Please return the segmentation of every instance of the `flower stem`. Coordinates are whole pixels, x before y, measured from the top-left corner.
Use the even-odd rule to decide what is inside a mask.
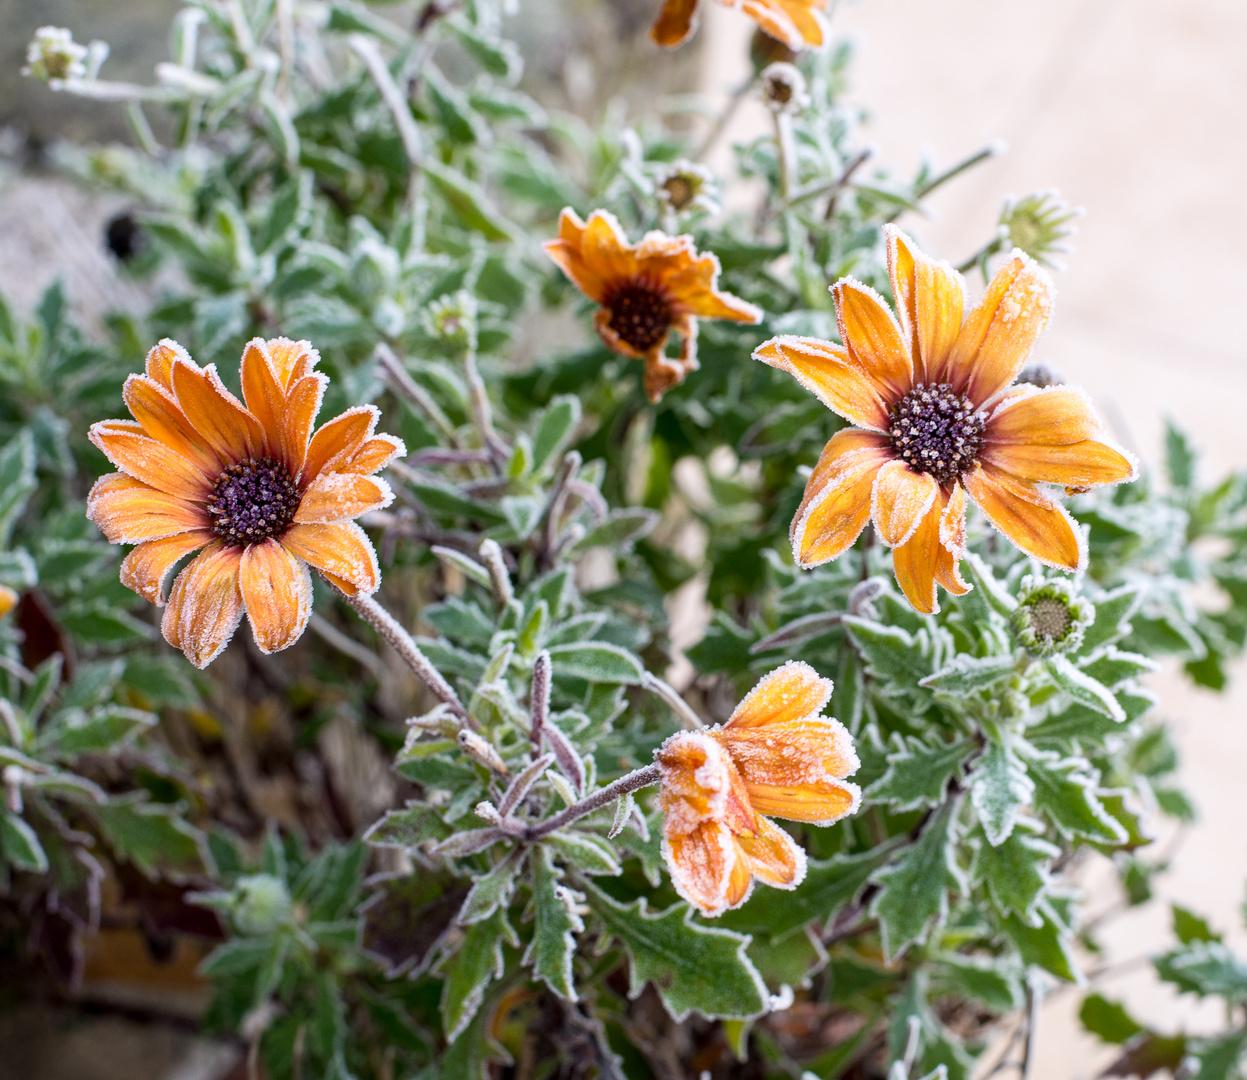
[[[461,726],[465,725],[479,731],[479,725],[466,709],[453,688],[422,652],[408,631],[384,608],[371,596],[360,593],[353,596],[342,593],[348,602],[399,654],[413,672],[436,697],[445,704]]]
[[[453,425],[429,394],[413,380],[389,345],[382,342],[375,347],[374,355],[392,388],[412,405],[432,423],[453,447],[459,447],[458,437]]]
[[[555,815],[525,829],[522,837],[529,841],[538,840],[590,813],[605,806],[626,795],[659,782],[660,776],[658,764],[654,764],[633,771],[589,795]]]
[[[703,721],[675,689],[665,681],[649,672],[644,672],[642,679],[642,686],[662,699],[681,719],[687,727],[693,730],[702,729],[705,725]]]
[[[477,369],[475,348],[468,348],[463,354],[463,362],[469,390],[473,419],[484,447],[488,451],[496,469],[500,471],[506,463],[509,456],[507,449],[498,436],[493,426],[492,409],[484,382]]]

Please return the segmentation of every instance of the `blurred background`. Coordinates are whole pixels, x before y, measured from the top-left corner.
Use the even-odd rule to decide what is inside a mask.
[[[1010,149],[930,198],[931,217],[910,216],[901,222],[928,251],[957,264],[989,237],[1003,197],[1052,186],[1087,211],[1059,287],[1055,318],[1036,355],[1094,394],[1121,440],[1155,461],[1168,415],[1194,435],[1207,479],[1247,463],[1247,345],[1242,329],[1247,283],[1247,134],[1241,112],[1247,97],[1247,5],[1240,0],[939,0],[867,0],[835,6],[832,32],[855,43],[852,95],[871,110],[863,137],[877,146],[876,160],[909,173],[925,153],[941,168],[1000,138]],[[164,59],[173,0],[0,0],[0,288],[18,308],[29,307],[57,274],[65,278],[80,314],[95,318],[111,306],[138,306],[133,286],[118,279],[102,242],[103,227],[120,204],[86,196],[65,182],[37,174],[40,147],[56,136],[125,137],[118,110],[54,95],[17,75],[32,30],[46,22],[72,27],[79,42],[101,37],[112,44],[109,76],[147,81],[153,64]],[[1172,872],[1159,879],[1155,900],[1125,913],[1095,865],[1084,868],[1088,916],[1104,916],[1108,954],[1087,960],[1087,968],[1106,972],[1096,987],[1162,1028],[1210,1029],[1220,1020],[1159,986],[1143,958],[1170,943],[1169,902],[1198,908],[1233,944],[1247,942],[1241,907],[1247,882],[1247,781],[1247,667],[1239,666],[1231,694],[1218,697],[1192,689],[1168,669],[1151,680],[1179,734],[1186,784],[1201,812],[1197,825],[1156,841],[1173,852]],[[657,54],[643,38],[657,0],[520,0],[525,9],[538,2],[553,17],[515,20],[542,35],[525,44],[530,80],[542,84],[544,99],[600,109],[628,82],[635,97],[698,89],[716,109],[745,82],[751,21],[716,4],[705,4],[702,34],[676,54]],[[151,1032],[117,1014],[69,1029],[7,1009],[0,1016],[0,1079],[219,1077],[235,1064],[187,1032]],[[1066,991],[1045,1003],[1033,1078],[1094,1077],[1115,1053],[1082,1032],[1076,1017],[1079,994]],[[736,139],[764,130],[762,108],[750,102],[736,116]],[[730,140],[721,140],[711,163],[729,161]],[[106,994],[109,970],[102,959],[95,990]]]

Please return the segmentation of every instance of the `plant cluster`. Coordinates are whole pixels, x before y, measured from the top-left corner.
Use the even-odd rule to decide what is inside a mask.
[[[1163,472],[1137,471],[1082,393],[1028,360],[1051,309],[1054,256],[1067,250],[1073,213],[1050,192],[1005,202],[998,229],[961,269],[980,269],[985,299],[973,305],[953,267],[925,256],[892,222],[996,149],[906,179],[873,164],[844,93],[849,49],[824,40],[817,4],[759,4],[754,76],[774,130],[736,148],[737,177],[714,177],[679,114],[583,118],[547,109],[523,90],[521,59],[492,0],[427,4],[410,25],[394,9],[344,0],[201,0],[176,16],[171,57],[148,86],[108,81],[105,49],[49,27],[31,44],[28,72],[62,91],[123,104],[136,145],[55,148],[60,167],[133,200],[108,235],[125,274],[162,283],[151,309],[89,335],[71,325],[55,286],[27,322],[0,305],[0,742],[6,950],[72,985],[107,882],[118,883],[153,944],[181,933],[218,943],[200,969],[215,991],[207,1023],[244,1044],[253,1075],[273,1077],[967,1077],[1003,1019],[1032,1016],[1043,994],[1080,980],[1078,945],[1093,947],[1070,875],[1091,857],[1110,857],[1132,903],[1149,897],[1157,818],[1191,818],[1169,732],[1142,677],[1173,655],[1196,683],[1220,690],[1247,637],[1247,474],[1203,485],[1186,437],[1170,429]],[[1141,1062],[1236,1076],[1244,1035],[1203,1042],[1144,1031],[1115,1006],[1090,996],[1083,1017]],[[1241,1000],[1242,964],[1186,912],[1161,975],[1197,992]],[[696,5],[667,3],[653,37],[668,45],[688,35]],[[722,213],[720,193],[741,178],[762,192],[750,209]],[[704,594],[709,624],[685,649],[688,601]]]

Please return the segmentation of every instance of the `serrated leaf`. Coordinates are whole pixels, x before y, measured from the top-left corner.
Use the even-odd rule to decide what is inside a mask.
[[[38,873],[46,872],[49,865],[47,856],[33,828],[18,814],[6,810],[0,813],[0,849],[7,861],[20,870]]]
[[[997,910],[1004,914],[1012,912],[1034,927],[1039,925],[1037,906],[1048,883],[1047,867],[1060,849],[1030,831],[1039,825],[1019,826],[999,846],[981,845],[975,859],[975,876],[982,879]]]
[[[943,803],[949,779],[958,776],[962,764],[975,747],[968,738],[932,745],[916,738],[894,734],[885,772],[864,793],[865,801],[888,804],[899,812]]]
[[[1171,904],[1172,923],[1174,935],[1184,944],[1199,942],[1221,941],[1222,937],[1212,929],[1207,920],[1176,904]]]
[[[914,943],[924,943],[933,925],[943,925],[948,913],[948,894],[950,890],[964,891],[963,876],[955,861],[952,839],[954,800],[950,800],[934,812],[916,841],[891,864],[875,873],[874,879],[880,887],[871,906],[871,914],[879,920],[884,953],[889,962]]]
[[[532,889],[534,916],[533,936],[523,958],[523,963],[532,966],[534,976],[545,982],[552,992],[569,1001],[578,1000],[573,978],[572,962],[576,951],[575,935],[584,931],[583,919],[571,908],[571,899],[566,889],[560,886],[558,872],[552,863],[549,850],[539,848],[532,862]]]
[[[1081,983],[1082,977],[1074,961],[1070,948],[1072,934],[1052,910],[1047,900],[1040,902],[1038,910],[1041,922],[1033,927],[1015,915],[1004,917],[1000,923],[1001,929],[1012,942],[1024,963],[1038,967],[1063,980],[1074,983]]]
[[[1112,1001],[1099,994],[1090,994],[1084,1000],[1079,1012],[1079,1018],[1084,1028],[1106,1042],[1116,1044],[1124,1043],[1146,1029],[1133,1019],[1122,1005]]]
[[[842,622],[865,661],[869,672],[888,686],[892,692],[903,692],[931,673],[929,642],[924,634],[912,635],[900,627],[888,626],[864,618],[845,615]]]
[[[117,855],[128,860],[148,877],[167,875],[175,877],[204,872],[207,867],[206,852],[202,833],[179,816],[180,807],[142,801],[140,795],[113,799],[109,803],[95,808],[93,813]]]
[[[1082,653],[1090,653],[1101,646],[1118,640],[1129,632],[1128,620],[1137,609],[1142,597],[1142,591],[1138,585],[1128,585],[1114,590],[1095,602],[1095,617],[1085,632],[1081,649]]]
[[[1199,1062],[1199,1070],[1193,1074],[1192,1080],[1236,1080],[1242,1076],[1241,1063],[1247,1043],[1247,1031],[1239,1030],[1227,1035],[1214,1038],[1194,1040],[1186,1047]]]
[[[1027,774],[1025,766],[1008,744],[991,742],[977,761],[969,780],[971,800],[989,843],[997,847],[1011,835],[1020,809],[1029,803],[1033,790],[1033,784]]]
[[[363,840],[368,844],[385,847],[397,847],[411,850],[431,841],[439,841],[449,835],[452,830],[445,823],[437,810],[430,806],[412,802],[405,809],[389,811],[364,833]]]
[[[1203,996],[1223,997],[1232,1002],[1247,1001],[1247,963],[1236,956],[1220,941],[1200,941],[1156,959],[1154,963],[1160,977],[1178,986],[1181,990]]]
[[[919,685],[940,693],[958,696],[966,696],[990,687],[1016,671],[1017,663],[1012,655],[973,657],[966,654],[958,654],[951,663],[932,674],[920,680]]]
[[[1119,723],[1126,721],[1126,714],[1109,689],[1083,671],[1073,666],[1067,658],[1060,654],[1048,658],[1043,662],[1054,683],[1064,692],[1079,703],[1103,713]]]
[[[453,1042],[472,1020],[480,1006],[489,982],[505,972],[502,948],[504,938],[513,934],[506,920],[504,910],[498,909],[490,918],[467,927],[460,945],[443,966],[444,976],[440,1006],[444,1033],[448,1042]]]
[[[620,862],[612,844],[602,838],[585,833],[562,830],[549,835],[544,842],[556,850],[563,859],[587,874],[615,876],[621,872]]]
[[[586,642],[551,646],[549,650],[555,674],[577,677],[591,682],[632,685],[639,684],[642,680],[645,670],[639,660],[631,653],[617,646],[599,642]]]
[[[761,977],[745,953],[749,938],[727,930],[703,926],[691,920],[691,909],[682,901],[661,912],[653,912],[642,897],[625,905],[590,885],[588,894],[591,905],[606,932],[620,942],[630,959],[630,997],[637,997],[647,981],[653,984],[673,1018],[680,1022],[694,1010],[709,1018],[745,1018],[761,1014],[767,1007],[768,995]]]
[[[1080,665],[1080,670],[1106,687],[1111,689],[1126,681],[1142,674],[1159,670],[1159,665],[1154,661],[1137,653],[1121,651],[1110,645],[1105,651],[1093,659]]]
[[[505,910],[513,894],[516,877],[524,862],[526,850],[521,848],[507,855],[491,870],[475,879],[456,919],[462,926],[480,922],[488,918],[501,908]]]
[[[1121,844],[1128,839],[1126,831],[1103,807],[1095,793],[1098,776],[1085,759],[1071,757],[1062,759],[1057,753],[1032,749],[1025,754],[1028,775],[1034,785],[1033,803],[1036,809],[1046,815],[1063,835],[1078,835],[1100,843]]]

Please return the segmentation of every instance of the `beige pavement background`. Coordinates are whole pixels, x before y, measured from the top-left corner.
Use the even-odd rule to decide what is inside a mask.
[[[959,263],[987,239],[1003,195],[1053,187],[1087,210],[1067,272],[1056,275],[1059,291],[1054,320],[1037,354],[1092,391],[1127,441],[1155,462],[1165,414],[1179,421],[1203,448],[1205,477],[1247,465],[1247,261],[1247,5],[1239,0],[873,0],[839,4],[833,30],[859,45],[852,76],[854,95],[873,112],[863,137],[879,147],[878,159],[911,170],[926,150],[943,167],[1000,137],[1011,150],[930,198],[936,220],[907,217],[903,222],[929,250]],[[1201,819],[1183,840],[1169,875],[1158,880],[1158,900],[1107,925],[1108,964],[1123,964],[1169,944],[1169,900],[1203,911],[1240,947],[1247,945],[1240,908],[1247,889],[1247,783],[1247,665],[1239,664],[1231,692],[1222,697],[1191,689],[1173,669],[1153,679],[1164,713],[1176,722],[1186,784],[1200,807]],[[1114,1056],[1077,1024],[1078,991],[1058,994],[1045,1006],[1033,1078],[1051,1080],[1094,1076]],[[1141,964],[1096,985],[1162,1028],[1212,1031],[1225,1018],[1166,991]],[[734,11],[711,11],[704,90],[719,95],[741,83],[745,69],[727,65],[749,30]],[[1090,868],[1088,913],[1096,915],[1115,902],[1104,866]],[[763,120],[756,110],[747,119],[760,130]]]

